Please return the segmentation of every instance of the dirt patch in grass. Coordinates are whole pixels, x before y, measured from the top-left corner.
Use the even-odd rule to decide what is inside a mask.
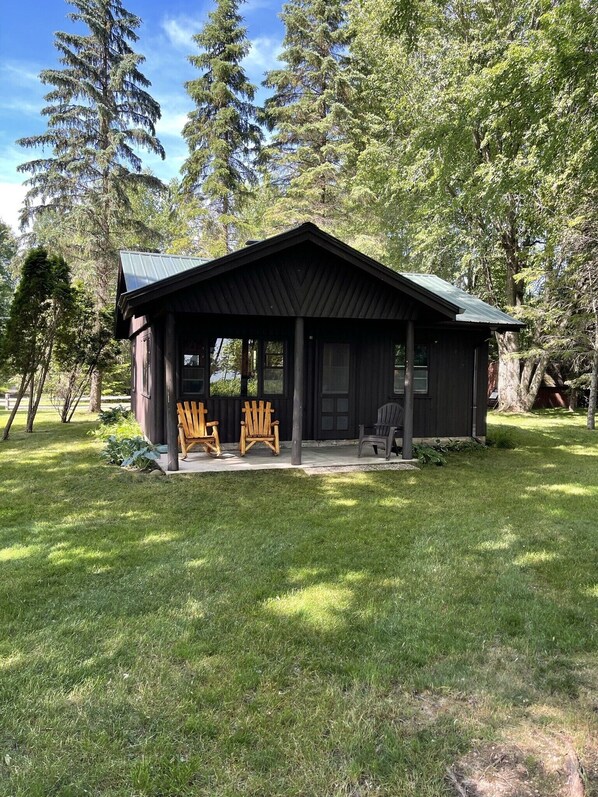
[[[447,778],[453,789],[453,793],[462,797],[591,797],[597,794],[598,780],[598,755],[596,746],[587,747],[579,756],[569,738],[537,731],[518,743],[491,743],[478,746],[463,757],[447,771]]]

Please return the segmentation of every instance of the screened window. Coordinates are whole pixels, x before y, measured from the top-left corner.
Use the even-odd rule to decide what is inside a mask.
[[[250,339],[217,338],[210,348],[210,395],[226,397],[256,397],[258,392],[257,353],[257,341]]]
[[[182,393],[187,395],[190,394],[203,394],[205,391],[205,349],[204,344],[186,343],[183,348],[184,350],[182,362]]]
[[[350,344],[326,343],[323,347],[322,394],[348,393],[349,387],[350,365]]]
[[[415,344],[414,351],[414,393],[428,393],[428,347],[424,344]],[[404,393],[405,387],[405,363],[406,361],[404,344],[395,344],[394,351],[394,394],[400,394]]]
[[[265,341],[263,344],[263,393],[269,395],[282,395],[284,392],[284,343],[281,341]]]

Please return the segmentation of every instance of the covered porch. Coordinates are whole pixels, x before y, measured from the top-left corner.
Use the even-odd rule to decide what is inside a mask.
[[[349,442],[338,445],[328,445],[314,442],[302,444],[300,463],[293,462],[293,452],[291,446],[281,447],[280,456],[273,456],[271,452],[263,448],[256,448],[242,458],[237,450],[224,450],[219,458],[199,451],[190,452],[186,460],[178,459],[178,469],[169,469],[169,458],[167,453],[162,454],[158,463],[162,471],[168,474],[178,473],[185,474],[225,473],[267,470],[290,469],[299,469],[310,475],[378,470],[417,470],[417,460],[409,460],[393,455],[387,462],[383,453],[376,456],[372,449],[361,457],[357,456],[357,442]]]

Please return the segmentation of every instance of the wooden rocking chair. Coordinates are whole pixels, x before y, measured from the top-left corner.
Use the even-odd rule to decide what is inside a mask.
[[[280,451],[279,438],[279,420],[272,421],[273,410],[270,402],[258,401],[246,401],[242,411],[245,417],[241,422],[240,451],[241,457],[257,443],[263,443],[271,449],[274,455],[278,455]]]
[[[203,446],[206,452],[219,456],[221,452],[218,430],[218,421],[206,421],[207,411],[202,403],[190,402],[177,403],[179,437],[184,461],[191,448],[197,445]],[[211,431],[207,432],[210,426]]]

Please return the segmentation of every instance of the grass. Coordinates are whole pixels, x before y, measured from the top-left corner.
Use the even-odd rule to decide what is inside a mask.
[[[36,797],[93,795],[161,797],[256,795],[409,795],[429,797],[452,794],[445,768],[503,742],[527,751],[528,772],[548,772],[534,741],[544,738],[573,745],[590,775],[595,748],[597,600],[598,434],[586,432],[582,416],[551,412],[519,418],[492,418],[494,428],[509,426],[517,449],[450,454],[448,467],[317,476],[284,471],[165,478],[126,472],[99,462],[100,443],[87,434],[94,425],[81,416],[70,426],[61,426],[50,413],[41,416],[37,432],[27,436],[19,425],[0,452],[0,795]]]

